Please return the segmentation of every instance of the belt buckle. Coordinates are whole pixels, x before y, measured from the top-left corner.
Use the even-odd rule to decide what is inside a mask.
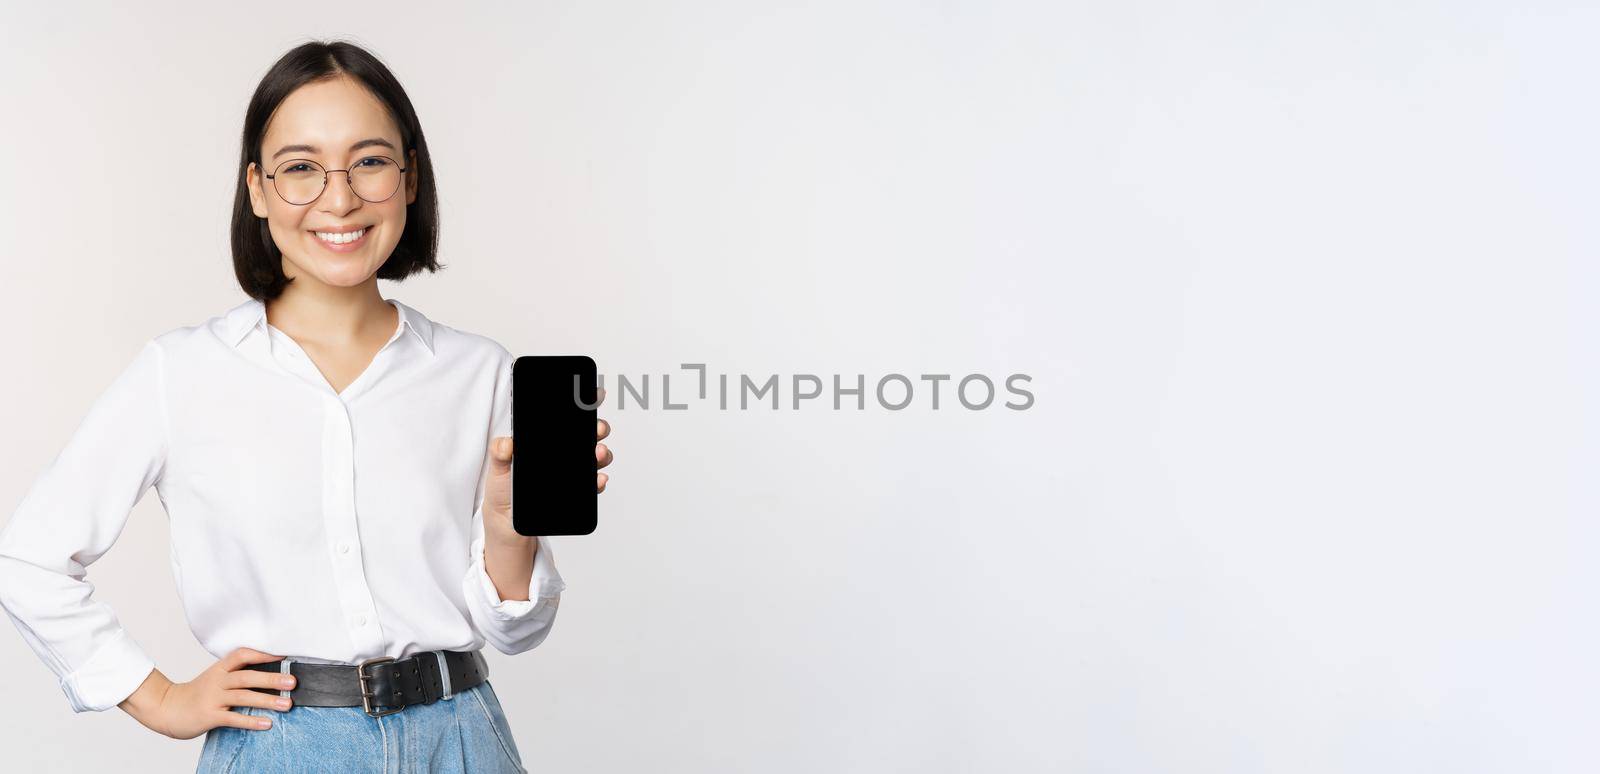
[[[359,687],[362,695],[363,709],[370,716],[375,718],[401,711],[408,705],[400,704],[391,709],[374,712],[371,701],[374,697],[368,688],[369,677],[366,672],[366,666],[377,663],[396,662],[394,657],[377,657],[363,661],[357,666]]]

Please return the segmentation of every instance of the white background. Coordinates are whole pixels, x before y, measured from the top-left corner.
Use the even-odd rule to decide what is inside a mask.
[[[12,510],[96,398],[148,338],[240,303],[225,241],[243,111],[257,80],[280,54],[309,37],[350,37],[388,61],[416,103],[439,171],[446,271],[383,289],[439,321],[494,337],[518,354],[589,352],[608,374],[656,375],[702,361],[716,374],[1032,374],[1031,410],[910,407],[832,412],[830,395],[799,410],[610,410],[617,458],[595,535],[555,539],[568,588],[552,637],[517,658],[490,652],[494,680],[530,770],[548,772],[1576,772],[1600,767],[1596,614],[1595,208],[1599,13],[1578,3],[850,3],[294,3],[6,7],[0,30],[0,326],[8,342],[0,404],[0,506]],[[74,716],[53,677],[17,635],[1,634],[0,748],[8,771],[191,771],[202,744],[154,735],[119,710]],[[168,567],[165,514],[148,494],[90,579],[165,673],[185,681],[212,661],[187,632]]]

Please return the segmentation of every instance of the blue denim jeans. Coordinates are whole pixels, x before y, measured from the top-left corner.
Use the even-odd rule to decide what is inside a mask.
[[[248,707],[232,708],[246,715],[271,717],[274,726],[263,731],[220,726],[207,732],[196,774],[325,772],[341,774],[414,774],[525,773],[508,722],[488,680],[468,690],[429,704],[410,705],[399,712],[375,718],[367,715],[361,707],[293,707],[287,711]]]

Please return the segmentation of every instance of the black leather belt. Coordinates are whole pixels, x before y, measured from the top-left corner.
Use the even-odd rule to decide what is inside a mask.
[[[399,660],[388,657],[369,659],[357,666],[296,662],[290,659],[246,665],[244,669],[293,674],[297,684],[291,691],[254,687],[249,690],[290,697],[294,706],[360,706],[372,717],[392,714],[414,704],[429,704],[439,699],[463,692],[485,681],[489,675],[487,663],[480,651],[455,651],[439,650],[422,652]]]

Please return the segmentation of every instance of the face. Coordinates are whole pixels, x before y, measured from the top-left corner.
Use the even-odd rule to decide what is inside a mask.
[[[383,104],[354,79],[340,77],[301,86],[282,102],[269,122],[261,147],[262,167],[251,164],[246,174],[254,213],[267,219],[271,236],[283,255],[283,272],[302,287],[306,282],[335,287],[354,287],[370,281],[394,250],[406,225],[406,208],[417,196],[416,152],[405,153],[398,127]],[[406,168],[398,190],[384,201],[374,203],[358,197],[346,172],[330,171],[320,196],[307,204],[292,204],[281,195],[275,181],[264,178],[289,160],[311,160],[326,170],[356,169],[351,174],[362,175],[383,164],[370,156],[386,156]],[[309,165],[290,168],[290,174],[309,175]],[[359,228],[362,232],[358,239],[341,243]],[[280,170],[277,181],[286,185],[289,177]]]

